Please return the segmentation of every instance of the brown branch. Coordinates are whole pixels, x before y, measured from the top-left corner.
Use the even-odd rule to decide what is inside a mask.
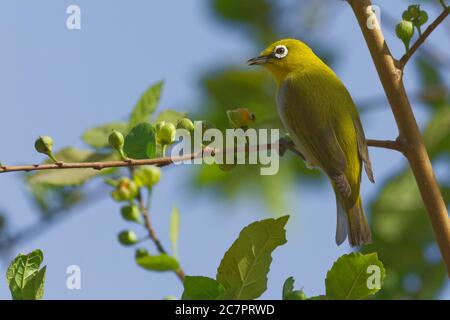
[[[395,118],[399,132],[399,136],[397,140],[401,145],[403,153],[408,160],[412,170],[434,232],[435,237],[448,272],[450,278],[450,221],[447,210],[434,174],[433,169],[408,98],[404,86],[402,76],[403,72],[399,65],[393,57],[380,28],[367,28],[367,20],[372,19],[371,0],[348,0],[358,21],[361,30],[366,42],[381,82]],[[428,34],[433,30],[428,30]]]
[[[393,150],[401,152],[403,152],[402,147],[398,140],[379,140],[367,139],[366,141],[368,146],[380,148],[384,148]]]
[[[411,47],[403,56],[399,61],[400,65],[400,69],[403,69],[406,64],[412,56],[417,50],[425,41],[438,25],[443,22],[450,12],[450,8],[448,7],[443,10],[443,11],[427,28],[419,37],[416,41]]]
[[[182,162],[187,160],[191,160],[203,157],[206,153],[217,155],[223,153],[231,152],[231,150],[216,150],[212,151],[207,148],[199,152],[176,157],[165,157],[150,159],[130,159],[126,161],[114,161],[92,162],[80,162],[72,163],[66,162],[25,165],[18,165],[14,166],[0,165],[0,173],[16,172],[20,171],[29,172],[33,171],[54,170],[79,169],[91,169],[100,170],[108,168],[125,167],[133,168],[138,166],[149,165],[154,165],[159,167],[163,167],[178,162]],[[284,139],[280,139],[278,146],[267,144],[265,145],[251,146],[249,150],[251,152],[256,152],[260,150],[269,150],[277,147],[283,156],[285,150],[289,150],[303,158],[299,151],[295,149],[294,145],[290,142]],[[399,151],[400,147],[396,141],[368,140],[367,141],[368,146],[390,149]],[[234,152],[241,152],[245,151],[245,148],[237,148]]]

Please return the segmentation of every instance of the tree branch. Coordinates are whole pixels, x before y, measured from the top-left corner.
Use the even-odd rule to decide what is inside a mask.
[[[163,246],[153,227],[147,207],[145,205],[142,195],[141,191],[139,188],[137,199],[142,216],[144,220],[144,225],[151,239],[155,245],[157,249],[160,254],[167,254],[167,252]],[[178,269],[174,271],[175,273],[182,283],[184,282],[185,274],[183,270],[179,267]]]
[[[0,165],[0,173],[17,172],[21,171],[25,172],[49,170],[82,169],[91,169],[100,170],[108,168],[125,167],[133,168],[138,166],[149,165],[154,165],[160,167],[167,166],[176,162],[182,162],[187,160],[191,160],[203,157],[206,153],[217,155],[223,153],[231,152],[231,150],[211,150],[205,149],[200,152],[188,154],[183,156],[173,157],[165,157],[150,159],[130,159],[126,161],[114,161],[92,162],[80,162],[72,163],[66,162],[25,165],[18,165],[14,166]],[[269,144],[250,147],[250,152],[256,152],[260,150],[268,150],[278,148],[282,156],[286,150],[289,150],[303,158],[303,157],[295,148],[293,144],[284,139],[280,139],[278,146]],[[400,151],[400,146],[397,141],[369,140],[367,142],[368,146],[390,149]],[[241,152],[245,150],[238,149],[233,151]]]
[[[419,37],[416,41],[411,47],[403,56],[400,60],[399,62],[400,64],[400,68],[403,69],[408,61],[417,50],[425,41],[428,37],[441,22],[443,22],[450,12],[450,8],[446,7],[443,11],[427,28]]]
[[[408,160],[412,170],[431,223],[443,259],[450,278],[450,221],[445,203],[442,196],[433,171],[432,166],[405,90],[402,77],[403,73],[399,65],[393,57],[386,42],[382,32],[379,28],[367,28],[367,21],[374,18],[370,0],[348,0],[352,8],[359,24],[390,105],[399,130],[399,136],[398,141],[405,156]],[[428,30],[428,34],[433,30]]]
[[[393,150],[401,152],[403,152],[402,147],[398,140],[393,140],[395,141],[389,140],[379,140],[367,139],[366,141],[368,146],[380,148],[384,148]]]

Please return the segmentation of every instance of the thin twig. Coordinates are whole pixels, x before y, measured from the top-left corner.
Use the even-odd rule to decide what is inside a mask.
[[[379,140],[367,139],[367,145],[373,147],[380,148],[384,148],[393,150],[397,151],[402,152],[402,148],[401,145],[398,140]]]
[[[441,22],[443,22],[450,12],[450,8],[446,7],[443,11],[427,28],[419,37],[409,50],[402,57],[399,62],[400,64],[400,68],[403,69],[408,61],[417,50],[425,41],[428,37]]]
[[[137,197],[137,199],[144,222],[145,227],[151,239],[155,245],[157,249],[160,254],[168,254],[158,237],[154,229],[146,206],[145,205],[142,195],[141,190],[139,189]],[[180,280],[182,282],[184,282],[185,274],[183,270],[182,270],[180,266],[178,269],[174,271],[177,276]]]

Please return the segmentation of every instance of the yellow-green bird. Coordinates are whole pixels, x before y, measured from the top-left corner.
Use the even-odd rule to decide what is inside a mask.
[[[340,245],[348,235],[350,244],[356,246],[371,243],[371,232],[364,213],[360,195],[361,174],[363,165],[370,181],[374,182],[373,174],[364,132],[354,103],[346,88],[334,72],[303,42],[293,39],[285,39],[276,42],[265,49],[259,56],[248,61],[248,65],[262,65],[270,71],[278,84],[277,105],[281,120],[298,150],[303,156],[308,166],[321,169],[329,178],[335,192],[337,209],[336,243]]]

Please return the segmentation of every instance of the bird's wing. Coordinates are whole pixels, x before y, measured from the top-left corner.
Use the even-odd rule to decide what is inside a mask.
[[[309,126],[296,114],[290,114],[288,109],[284,117],[289,131],[294,135],[304,148],[314,159],[331,179],[336,187],[344,197],[348,197],[351,193],[351,187],[345,175],[345,171],[347,166],[347,159],[336,136],[334,129],[330,126],[315,126],[312,121]]]
[[[300,143],[303,149],[314,158],[317,163],[330,178],[335,186],[343,196],[348,197],[351,193],[351,188],[345,173],[347,166],[347,158],[337,137],[335,127],[332,122],[336,120],[329,111],[327,104],[331,104],[335,101],[331,97],[327,97],[328,93],[321,88],[314,90],[308,90],[298,81],[291,81],[289,78],[280,89],[278,99],[279,109],[282,120],[288,131],[293,135],[293,139],[296,143]],[[318,82],[311,81],[310,86]],[[309,155],[305,155],[307,159]]]
[[[363,128],[359,117],[357,115],[353,117],[353,120],[357,136],[358,152],[360,157],[364,164],[365,171],[370,181],[373,183],[375,182],[374,179],[371,162],[370,159],[366,140]]]

